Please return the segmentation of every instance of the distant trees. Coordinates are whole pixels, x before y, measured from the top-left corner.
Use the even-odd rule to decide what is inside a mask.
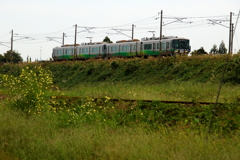
[[[203,55],[208,53],[205,51],[203,47],[199,48],[201,49],[195,50],[190,54],[195,55]]]
[[[17,53],[19,52],[8,50],[10,51],[8,51],[2,55],[0,53],[0,62],[4,63],[9,62],[15,63],[22,62],[23,60],[21,56],[20,57],[20,53]]]
[[[213,55],[220,54],[227,54],[227,48],[225,46],[224,40],[223,42],[222,40],[219,46],[219,49],[217,49],[217,45],[215,44],[214,43],[212,50],[211,48],[210,53],[215,54]]]
[[[217,45],[215,44],[214,43],[212,50],[211,48],[210,53],[214,54],[214,55],[218,53]]]
[[[227,52],[227,50],[225,46],[225,43],[222,41],[219,47],[218,53],[221,54],[226,54]]]
[[[112,43],[113,43],[108,36],[106,36],[103,41],[103,42]]]
[[[27,56],[27,62],[30,62],[31,64],[31,57]]]

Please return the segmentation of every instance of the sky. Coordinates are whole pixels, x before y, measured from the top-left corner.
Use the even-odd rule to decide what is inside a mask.
[[[192,51],[203,47],[208,53],[215,43],[218,47],[223,40],[227,49],[229,44],[229,28],[230,12],[234,13],[232,22],[234,23],[235,31],[233,45],[233,52],[236,53],[240,48],[240,20],[236,24],[240,6],[240,0],[234,0],[168,0],[123,0],[119,1],[111,0],[40,0],[0,0],[0,54],[6,53],[11,47],[11,33],[13,29],[13,50],[18,51],[25,62],[28,56],[33,60],[50,60],[52,53],[52,49],[57,46],[61,46],[63,42],[63,33],[64,35],[64,44],[74,44],[75,25],[77,25],[77,43],[80,44],[86,42],[101,42],[107,35],[114,43],[118,40],[129,40],[132,36],[132,25],[134,25],[134,39],[140,39],[144,37],[151,37],[154,35],[159,38],[160,32],[160,12],[163,11],[163,25],[162,34],[165,36],[175,36],[189,38]]]

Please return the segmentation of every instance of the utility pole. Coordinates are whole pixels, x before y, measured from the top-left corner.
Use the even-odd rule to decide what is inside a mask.
[[[11,51],[13,51],[13,29],[11,32]]]
[[[160,18],[160,34],[159,41],[160,43],[159,50],[161,54],[162,46],[162,18],[163,12],[161,9],[160,15],[161,13]]]
[[[41,62],[41,57],[42,47],[40,47],[40,60]]]
[[[74,47],[74,58],[76,61],[77,56],[76,58],[76,46],[77,32],[77,24],[75,24],[75,34]]]
[[[64,41],[65,33],[63,33],[62,44],[63,45],[64,45]]]
[[[132,25],[132,39],[134,39],[134,27],[136,27],[133,23]]]
[[[234,24],[232,22],[232,32],[231,36],[232,34],[231,41],[231,54],[233,54],[233,44],[234,30]]]
[[[229,32],[229,55],[232,55],[232,37],[233,39],[232,30],[232,25],[233,27],[232,22],[232,12],[230,12],[230,19]]]

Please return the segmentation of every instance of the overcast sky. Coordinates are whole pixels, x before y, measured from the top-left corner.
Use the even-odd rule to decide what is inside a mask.
[[[98,42],[103,40],[106,35],[114,42],[118,40],[126,40],[131,39],[132,33],[132,24],[134,24],[134,38],[139,39],[154,36],[159,37],[159,29],[160,23],[158,14],[163,9],[163,35],[168,36],[176,36],[189,38],[192,50],[198,49],[202,46],[208,53],[215,43],[218,47],[223,39],[227,49],[229,42],[229,26],[230,12],[234,12],[233,21],[235,26],[240,7],[240,0],[234,0],[164,0],[123,0],[119,1],[111,0],[41,0],[0,0],[0,55],[10,49],[11,29],[14,34],[13,49],[21,54],[25,61],[28,55],[32,60],[39,59],[46,60],[50,58],[52,53],[52,47],[61,46],[62,42],[63,33],[67,34],[64,39],[65,44],[74,44],[74,25],[77,24],[77,43],[89,42],[90,38],[94,42]],[[236,28],[233,51],[236,52],[240,49],[240,19]]]

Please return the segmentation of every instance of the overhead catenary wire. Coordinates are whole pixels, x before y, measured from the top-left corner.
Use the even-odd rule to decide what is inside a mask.
[[[9,33],[11,32],[8,33],[4,35],[0,36],[0,38],[5,37],[11,34]]]
[[[234,32],[233,30],[233,35],[234,35],[236,30],[238,21],[240,14],[240,9],[239,11],[236,22]]]
[[[40,34],[34,33],[16,33],[20,36],[24,36],[22,35],[29,36],[44,36],[58,33],[62,33],[64,31],[70,30],[73,28],[71,27],[72,28],[69,27],[58,31],[57,31],[46,33],[38,33]]]
[[[159,27],[159,23],[157,19],[158,19],[159,15],[154,15],[147,18],[133,22],[119,25],[111,26],[78,26],[78,29],[82,27],[86,29],[79,32],[77,36],[82,36],[86,37],[90,35],[94,35],[94,37],[107,36],[105,35],[112,34],[116,34],[113,29],[118,29],[123,31],[124,32],[127,30],[131,30],[132,23],[136,25],[135,31],[136,35],[138,33],[145,33],[150,30],[155,30],[157,31]],[[208,19],[217,19],[223,21],[223,23],[227,22],[227,15],[215,16],[193,17],[184,17],[168,16],[168,15],[163,17],[164,21],[163,20],[164,29],[165,31],[170,30],[184,29],[200,27],[208,27],[212,25],[214,24],[209,24],[209,22],[205,20]],[[28,43],[30,44],[35,43],[39,43],[44,40],[48,39],[50,42],[49,38],[50,36],[52,40],[56,39],[60,39],[63,31],[65,31],[66,35],[67,35],[66,39],[74,37],[73,32],[73,27],[69,27],[64,29],[53,32],[48,33],[32,34],[25,34],[19,33],[18,36],[20,36],[31,37],[32,38],[27,38],[17,39],[13,40],[17,43],[21,43],[21,41],[24,41],[24,43]],[[123,33],[123,35],[130,37],[130,35]],[[10,34],[10,33],[7,34],[0,37],[1,38],[6,36]],[[175,18],[176,22],[172,23],[171,24]],[[0,43],[2,41],[0,38]]]

